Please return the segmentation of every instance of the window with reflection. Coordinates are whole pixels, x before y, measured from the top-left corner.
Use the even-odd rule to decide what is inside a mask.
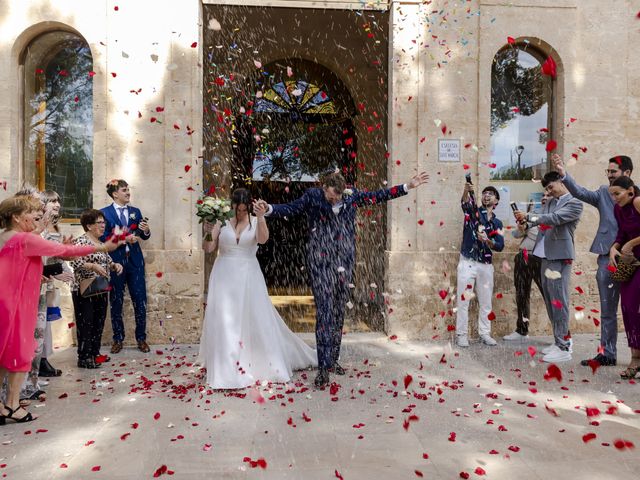
[[[539,179],[547,172],[548,158],[546,146],[552,127],[552,115],[553,81],[551,77],[542,73],[544,57],[526,44],[524,45],[510,45],[497,53],[492,63],[491,92],[491,178],[495,180],[524,180]]]
[[[41,190],[54,190],[61,196],[62,213],[65,218],[78,218],[83,209],[92,207],[93,95],[93,64],[90,49],[85,41],[74,33],[58,31],[44,34],[34,39],[25,51],[22,59],[24,76],[24,160],[25,180],[33,183]]]

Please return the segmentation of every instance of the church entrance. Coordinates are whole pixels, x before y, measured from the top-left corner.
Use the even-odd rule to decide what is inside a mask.
[[[270,203],[287,203],[301,197],[307,188],[318,187],[321,174],[337,170],[342,172],[348,183],[363,189],[378,189],[386,184],[386,130],[388,43],[387,34],[388,12],[368,12],[365,17],[355,11],[230,6],[205,4],[204,9],[204,115],[203,190],[214,184],[219,195],[228,196],[233,189],[242,187]],[[313,331],[315,327],[315,308],[305,265],[307,234],[306,217],[268,220],[270,240],[259,249],[257,254],[273,303],[293,331]],[[356,262],[351,298],[345,321],[345,330],[384,330],[384,275],[386,236],[386,207],[362,209],[357,221]],[[205,276],[210,270],[211,262],[208,258]]]

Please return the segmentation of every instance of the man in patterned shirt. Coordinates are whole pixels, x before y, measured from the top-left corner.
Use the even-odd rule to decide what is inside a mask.
[[[469,303],[473,295],[474,285],[479,304],[478,327],[480,339],[485,345],[494,346],[498,343],[490,335],[492,315],[492,306],[493,278],[492,251],[502,251],[504,247],[503,226],[502,222],[494,215],[493,211],[500,199],[499,190],[489,185],[482,191],[481,206],[477,206],[472,185],[468,179],[464,189],[461,204],[464,215],[463,237],[461,247],[461,254],[457,270],[457,297],[456,342],[459,347],[468,347],[468,317]]]

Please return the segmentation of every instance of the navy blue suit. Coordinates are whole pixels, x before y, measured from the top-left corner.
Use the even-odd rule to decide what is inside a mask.
[[[319,366],[322,370],[332,368],[337,361],[339,356],[344,318],[344,311],[349,295],[349,289],[355,262],[355,218],[358,207],[382,203],[406,194],[405,187],[401,185],[392,188],[371,192],[355,191],[348,195],[343,195],[343,203],[340,212],[336,214],[332,211],[332,206],[325,198],[323,189],[317,188],[308,189],[302,197],[288,204],[272,205],[273,209],[269,216],[280,218],[298,215],[306,213],[309,233],[306,255],[312,290],[316,306],[316,342]]]
[[[134,308],[136,325],[135,334],[137,342],[146,340],[146,306],[147,302],[145,274],[145,264],[140,242],[120,246],[110,254],[114,262],[119,263],[123,266],[123,273],[119,275],[111,272],[111,287],[110,296],[111,318],[114,342],[123,342],[125,335],[122,314],[125,284],[127,284]],[[106,222],[105,235],[101,238],[102,242],[110,235],[115,227],[129,227],[140,224],[143,217],[139,209],[127,204],[128,213],[127,224],[123,225],[114,206],[110,205],[101,209]],[[151,235],[137,228],[131,232],[143,239],[147,240]]]

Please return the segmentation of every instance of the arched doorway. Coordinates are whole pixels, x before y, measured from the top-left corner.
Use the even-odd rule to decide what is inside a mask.
[[[262,198],[271,203],[286,203],[300,197],[307,188],[318,185],[320,174],[337,169],[341,170],[350,184],[356,181],[355,161],[357,146],[353,120],[356,110],[351,96],[341,80],[330,70],[317,63],[301,59],[287,58],[266,65],[254,79],[258,89],[252,106],[253,114],[237,117],[234,132],[233,188],[243,186],[249,188],[255,197]],[[306,217],[292,219],[270,220],[270,241],[259,248],[258,257],[273,301],[293,328],[300,331],[313,330],[314,307],[305,266],[305,247],[307,239]]]

